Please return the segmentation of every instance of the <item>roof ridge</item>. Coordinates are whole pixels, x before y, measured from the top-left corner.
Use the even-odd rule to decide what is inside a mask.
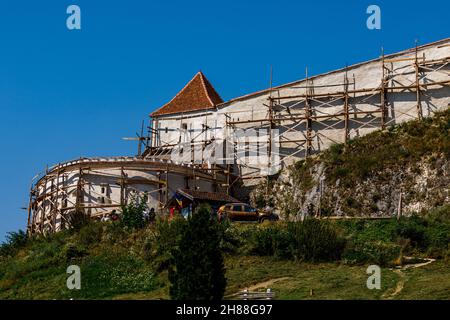
[[[214,105],[214,104],[211,99],[210,94],[206,86],[205,79],[205,78],[202,72],[200,71],[197,73],[200,75],[202,86],[205,92],[209,102],[210,102],[213,107]]]
[[[162,106],[153,112],[152,113],[152,114],[157,112],[163,108],[168,105],[175,99],[183,92],[188,88],[188,87],[195,79],[201,72],[199,72],[201,71],[197,72],[191,80],[176,94],[170,101],[166,103]]]
[[[181,113],[193,111],[206,110],[211,108],[223,102],[223,100],[206,77],[201,71],[198,71],[190,81],[168,102],[150,114],[152,116],[177,113]]]

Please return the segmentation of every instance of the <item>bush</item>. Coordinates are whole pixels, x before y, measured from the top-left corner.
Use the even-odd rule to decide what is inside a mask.
[[[413,247],[422,249],[426,248],[428,244],[427,233],[427,222],[423,218],[416,216],[411,216],[413,217],[403,218],[398,221],[396,225],[396,235],[399,237],[410,240]]]
[[[170,295],[172,299],[179,300],[222,300],[225,291],[226,283],[224,263],[222,253],[220,250],[221,236],[221,231],[217,219],[211,217],[209,206],[201,205],[188,220],[186,226],[182,231],[180,241],[177,247],[172,250],[173,262],[169,270],[170,290]]]
[[[297,259],[301,260],[317,262],[318,261],[331,261],[340,259],[345,243],[344,239],[340,238],[336,230],[332,224],[326,221],[313,219],[308,219],[301,223],[290,223],[288,226],[288,230],[295,235],[294,249],[293,254]]]
[[[342,254],[342,259],[345,263],[354,264],[375,264],[381,266],[392,266],[399,257],[401,253],[401,246],[396,244],[379,242],[355,241],[348,241],[344,251]]]
[[[148,209],[147,202],[148,198],[146,195],[140,196],[141,195],[136,195],[131,199],[130,203],[122,207],[122,224],[132,229],[144,228],[145,224],[144,212]]]
[[[450,224],[447,219],[446,212],[447,208],[443,207],[431,211],[423,216],[414,215],[410,217],[403,217],[399,220],[394,219],[380,220],[373,220],[339,221],[338,224],[351,241],[352,245],[346,249],[346,254],[349,261],[371,262],[378,261],[385,263],[391,258],[386,257],[395,255],[395,249],[402,248],[407,254],[415,254],[419,253],[426,254],[432,257],[444,257],[449,249],[450,237]],[[350,258],[354,255],[361,255],[357,258]],[[384,251],[392,249],[392,253]],[[358,253],[353,252],[352,250],[358,251]]]
[[[60,255],[62,261],[69,262],[70,262],[75,259],[78,259],[82,257],[86,254],[86,251],[78,246],[74,244],[66,244],[63,248]]]
[[[100,222],[95,221],[91,221],[91,222],[82,227],[78,232],[76,236],[77,244],[83,247],[87,247],[98,243],[102,240],[103,228],[103,224]]]
[[[146,239],[144,246],[144,255],[146,259],[152,261],[157,271],[161,271],[167,269],[173,259],[172,255],[179,245],[183,231],[186,226],[186,220],[181,217],[177,217],[169,221],[166,219],[158,219],[154,227],[154,232],[152,236]]]
[[[434,223],[441,223],[450,224],[450,205],[445,205],[447,206],[441,206],[433,209],[429,211],[425,214],[425,218],[431,222]]]
[[[128,233],[123,227],[123,226],[119,221],[115,221],[115,222],[106,223],[104,226],[102,240],[109,243],[117,243],[125,240],[129,234]]]
[[[260,228],[253,234],[251,239],[253,246],[251,252],[258,255],[266,255],[273,256],[284,259],[295,259],[301,261],[310,261],[314,262],[323,261],[331,261],[339,259],[345,244],[345,240],[339,236],[332,224],[328,222],[314,219],[308,219],[303,222],[289,222],[286,224],[278,224]]]
[[[0,256],[4,256],[11,255],[15,254],[18,250],[26,245],[27,241],[27,234],[22,230],[20,230],[16,232],[8,232],[6,236],[6,242],[2,243],[0,246]]]
[[[78,211],[73,211],[69,213],[67,218],[68,222],[68,229],[72,231],[78,231],[84,226],[88,224],[91,220],[88,214],[84,213],[84,211],[80,211],[76,210]]]

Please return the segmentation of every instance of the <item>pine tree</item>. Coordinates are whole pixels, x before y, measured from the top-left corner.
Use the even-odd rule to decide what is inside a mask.
[[[172,253],[173,261],[171,268],[169,270],[169,279],[171,283],[170,292],[171,298],[175,300],[222,300],[226,285],[225,271],[222,253],[220,249],[221,235],[220,226],[216,219],[211,217],[211,210],[209,206],[205,205],[201,205],[188,220],[186,226],[183,230],[179,245]]]

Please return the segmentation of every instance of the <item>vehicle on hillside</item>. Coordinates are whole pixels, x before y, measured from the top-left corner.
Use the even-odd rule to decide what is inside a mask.
[[[264,210],[266,211],[259,210],[245,203],[230,203],[220,207],[217,212],[219,221],[227,220],[234,221],[255,221],[259,222],[270,221],[275,221],[279,219],[278,215],[274,214],[271,210]]]

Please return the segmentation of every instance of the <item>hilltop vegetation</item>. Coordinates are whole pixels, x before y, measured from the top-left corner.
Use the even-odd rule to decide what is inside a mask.
[[[206,287],[199,295],[191,282],[203,281],[206,270],[197,265],[181,277],[174,275],[174,270],[194,261],[204,261],[211,256],[216,270],[223,270],[222,256],[226,273],[225,298],[235,298],[237,292],[249,286],[258,289],[270,285],[279,298],[292,299],[450,299],[450,194],[450,110],[422,122],[414,121],[350,141],[347,145],[336,145],[318,156],[295,164],[270,184],[272,197],[268,200],[276,205],[286,220],[275,223],[253,224],[219,223],[208,219],[193,223],[178,217],[172,220],[158,219],[152,223],[144,222],[142,201],[123,209],[122,221],[96,222],[79,215],[71,216],[72,228],[52,235],[27,238],[23,232],[11,233],[6,242],[0,246],[0,299],[166,299],[183,296],[188,287],[196,297],[211,296]],[[366,268],[372,263],[382,267],[382,290],[368,290]],[[67,267],[74,264],[81,267],[82,290],[70,290],[66,288]],[[332,215],[393,217],[385,219],[354,219],[348,220],[310,219],[314,216],[328,217]],[[425,257],[437,260],[419,268],[395,269],[413,261],[422,262]],[[255,192],[253,201],[265,206],[265,185],[262,193]],[[206,233],[192,234],[188,227],[205,225]],[[399,220],[395,217],[399,202],[403,203],[403,215]],[[215,238],[201,246],[201,239],[212,233]],[[223,294],[223,278],[218,276],[218,293]],[[299,216],[307,217],[303,222],[298,220]],[[204,250],[207,254],[201,255],[197,250]],[[318,183],[323,180],[321,193]]]
[[[378,130],[362,137],[351,140],[346,144],[334,145],[317,156],[296,163],[283,172],[279,178],[269,182],[272,196],[269,201],[274,202],[284,217],[296,217],[300,215],[343,216],[395,216],[401,202],[403,215],[425,212],[433,208],[450,204],[450,109],[436,114],[432,117],[403,123],[382,131]],[[267,187],[264,183],[253,195],[254,204],[265,205],[264,195]]]
[[[423,277],[439,277],[439,285],[443,291],[439,291],[437,298],[449,298],[444,294],[450,285],[450,277],[442,283],[442,273],[449,275],[450,208],[446,207],[432,212],[426,217],[402,218],[399,222],[394,219],[374,221],[341,221],[307,220],[303,222],[284,222],[259,225],[253,224],[220,224],[221,235],[217,250],[224,253],[227,283],[225,297],[231,295],[251,284],[278,277],[292,277],[294,282],[286,282],[286,288],[280,283],[275,287],[284,298],[337,298],[340,291],[343,298],[381,298],[383,292],[394,288],[398,277],[387,268],[403,263],[404,256],[409,255],[416,257],[434,257],[439,260],[430,266],[429,270],[439,269],[440,274],[424,273]],[[90,222],[77,231],[65,231],[46,237],[34,237],[25,241],[11,242],[2,246],[0,261],[0,299],[120,299],[125,298],[168,299],[170,286],[168,272],[173,262],[173,252],[179,247],[188,250],[189,244],[180,247],[186,222],[183,218],[170,221],[162,220],[138,229],[131,229],[115,222]],[[383,267],[383,291],[370,291],[365,286],[366,275],[365,270],[369,264],[377,264]],[[80,265],[82,277],[82,290],[69,290],[66,286],[66,268],[73,264]],[[319,290],[314,297],[307,296],[311,287]],[[300,284],[308,283],[308,287],[295,287],[296,280]],[[411,277],[420,279],[415,272],[411,270]],[[411,290],[416,298],[420,298],[415,291]]]

